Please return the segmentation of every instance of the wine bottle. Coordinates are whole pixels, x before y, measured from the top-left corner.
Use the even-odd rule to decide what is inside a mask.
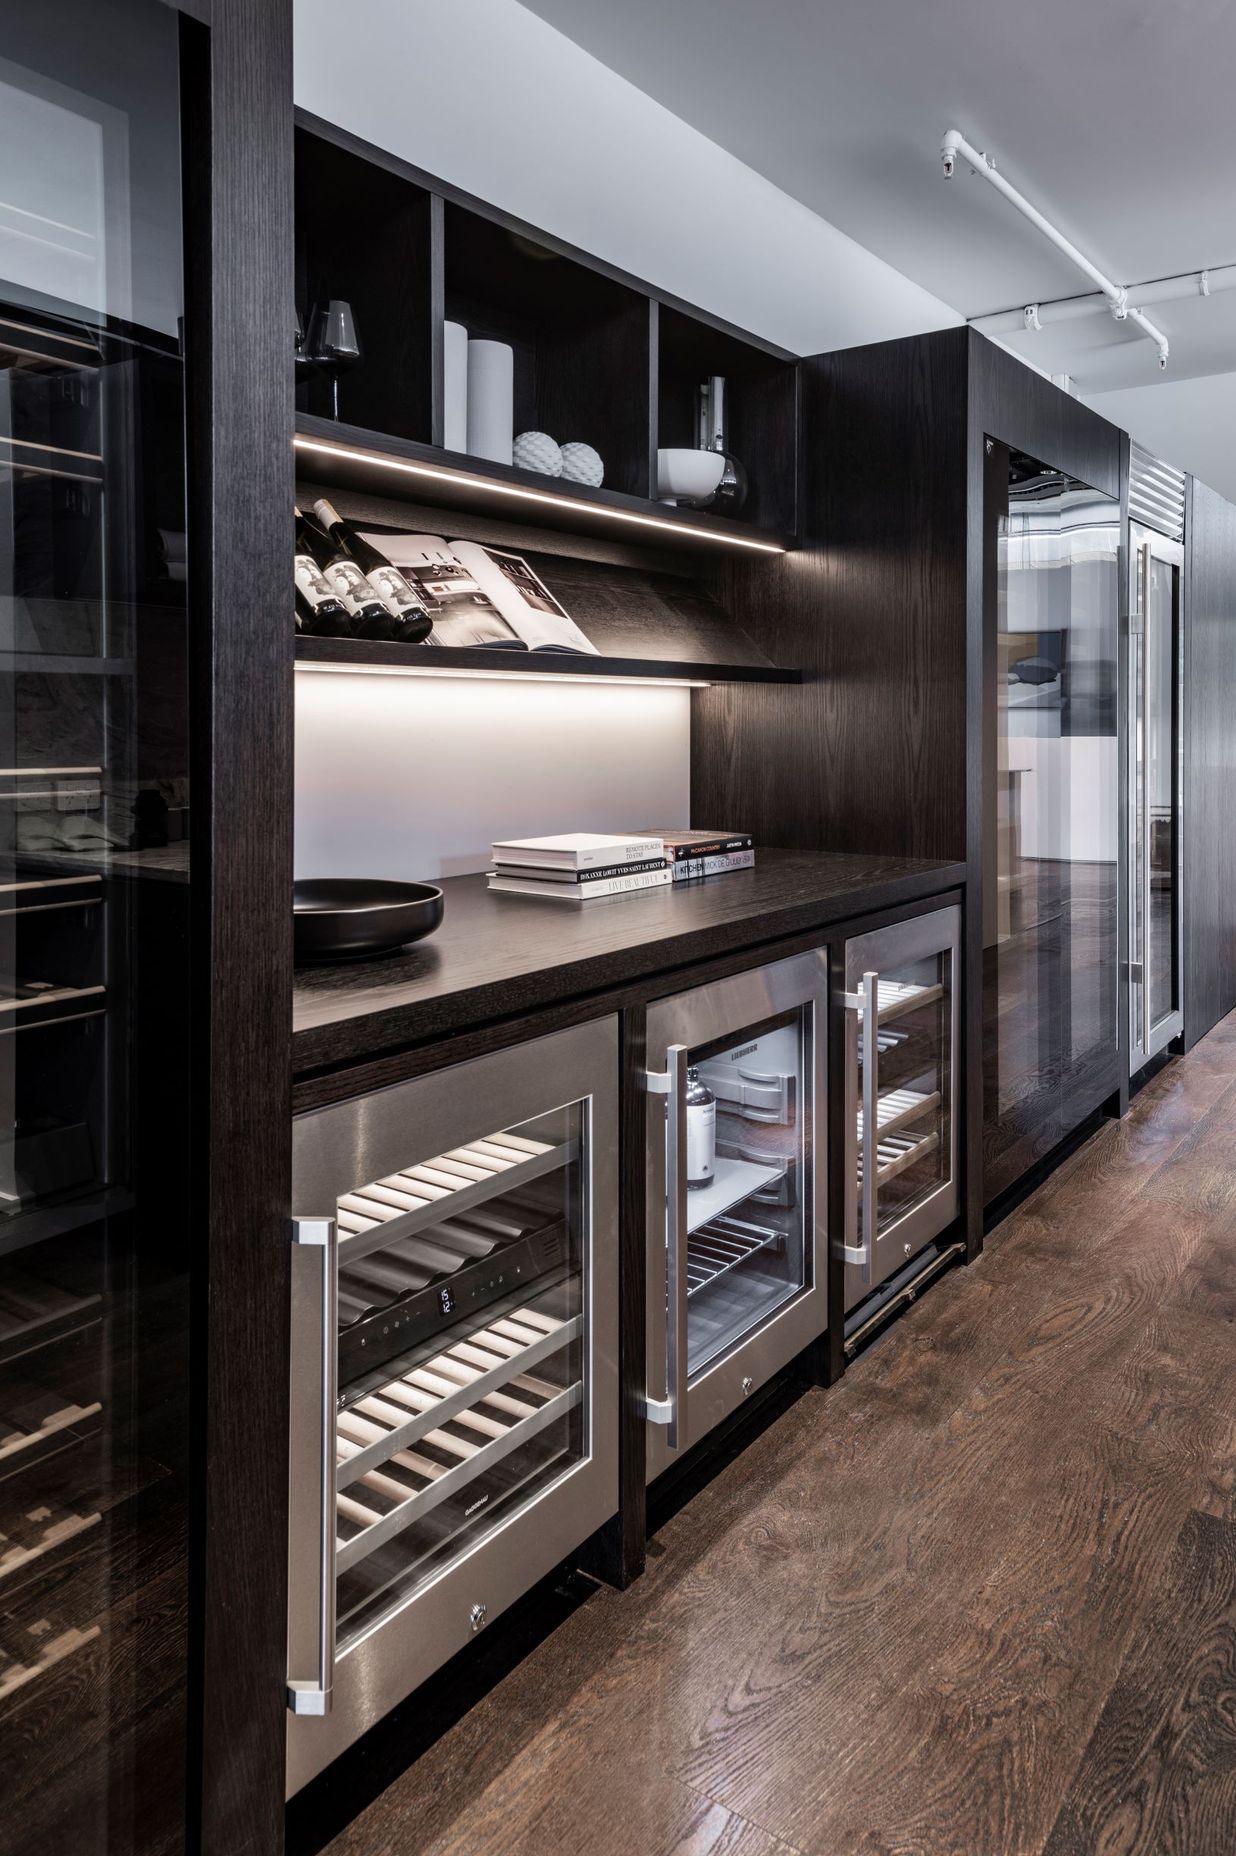
[[[346,608],[351,618],[353,635],[373,639],[393,639],[399,635],[399,623],[379,597],[354,561],[344,554],[313,518],[297,509],[297,553],[309,555],[335,595]]]
[[[367,539],[346,527],[336,510],[326,499],[321,499],[314,505],[314,514],[340,551],[358,566],[400,625],[399,638],[406,642],[422,642],[432,629],[432,616],[404,575]]]
[[[336,595],[320,571],[312,555],[301,548],[300,541],[300,520],[298,511],[297,550],[295,556],[295,598],[297,631],[306,635],[349,637],[354,635],[352,619],[347,607]]]

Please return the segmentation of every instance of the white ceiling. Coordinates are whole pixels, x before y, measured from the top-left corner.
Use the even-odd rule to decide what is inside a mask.
[[[962,168],[950,183],[942,179],[937,147],[945,127],[956,126],[995,156],[1002,171],[1119,283],[1236,262],[1236,143],[1231,99],[1236,80],[1236,6],[1222,0],[937,0],[765,0],[758,6],[687,0],[526,0],[533,11],[767,178],[968,317],[1085,290],[1085,281],[992,189]],[[1169,374],[1160,376],[1153,345],[1100,315],[1015,342],[1039,367],[1072,373],[1085,394],[1236,370],[1236,293],[1152,309],[1173,342]]]

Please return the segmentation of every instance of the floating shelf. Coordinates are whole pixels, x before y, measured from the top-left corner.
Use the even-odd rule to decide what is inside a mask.
[[[431,647],[372,640],[298,637],[295,644],[296,663],[306,668],[397,673],[427,676],[517,676],[560,679],[655,681],[704,685],[721,682],[756,682],[798,684],[806,680],[804,671],[767,665],[595,656],[583,653],[532,652],[464,647]]]
[[[781,554],[796,545],[793,537],[701,511],[681,509],[649,499],[560,480],[413,441],[395,438],[302,412],[296,418],[295,452],[297,477],[334,487],[522,521],[544,527],[679,548],[703,549],[722,554]]]

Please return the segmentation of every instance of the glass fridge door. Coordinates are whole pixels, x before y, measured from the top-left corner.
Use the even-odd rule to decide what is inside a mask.
[[[1181,1032],[1183,1022],[1181,984],[1182,899],[1181,858],[1183,632],[1179,596],[1184,563],[1182,546],[1132,524],[1130,557],[1129,762],[1130,1072],[1135,1071]]]
[[[950,907],[855,939],[846,946],[846,1224],[846,1311],[910,1261],[957,1213],[956,1056],[959,1018],[958,967],[961,910]]]
[[[983,824],[983,1003],[984,1203],[998,1199],[1110,1095],[1119,1082],[1119,771],[1120,509],[1111,498],[1047,464],[990,439],[985,444]]]
[[[187,1491],[191,1367],[188,1169],[189,1071],[188,620],[185,506],[179,17],[155,0],[119,0],[103,8],[67,0],[12,0],[0,46],[0,963],[0,1788],[5,1856],[111,1856],[184,1847],[188,1646]]]
[[[823,1315],[816,1322],[817,1216],[823,1220],[823,954],[812,953],[658,1002],[648,1012],[650,1250],[649,1386],[666,1389],[650,1400],[650,1474],[664,1466],[665,1456],[704,1435],[738,1396],[744,1396],[823,1328]]]

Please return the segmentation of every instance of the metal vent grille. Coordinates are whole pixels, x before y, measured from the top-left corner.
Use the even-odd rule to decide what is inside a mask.
[[[1174,540],[1183,540],[1185,511],[1185,473],[1159,461],[1134,442],[1131,449],[1129,500],[1130,515],[1135,520]]]

